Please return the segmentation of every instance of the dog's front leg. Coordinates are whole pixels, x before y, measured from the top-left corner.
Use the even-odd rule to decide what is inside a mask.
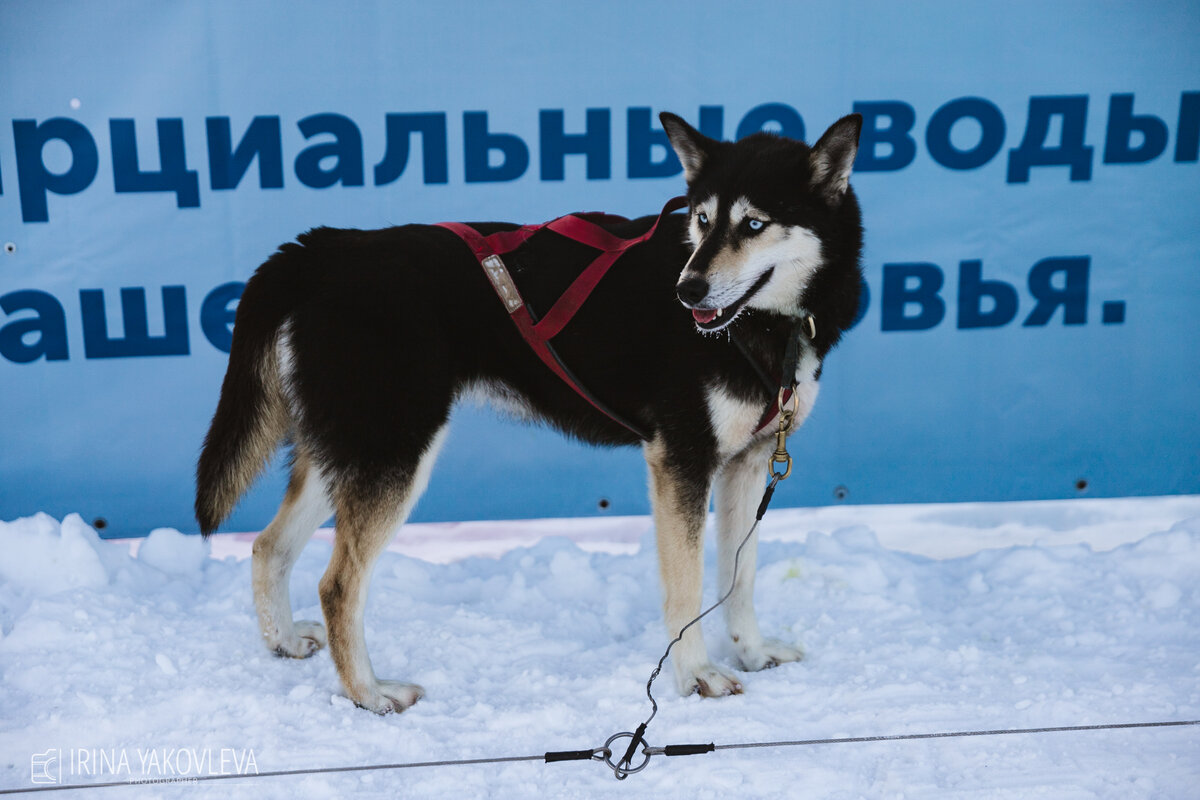
[[[666,627],[670,639],[676,638],[684,626],[697,617],[701,609],[703,561],[703,537],[711,477],[672,463],[666,448],[657,440],[646,446]],[[700,625],[696,624],[689,628],[674,646],[671,655],[678,689],[684,696],[697,692],[708,697],[741,693],[743,686],[738,678],[714,666],[709,660]]]
[[[718,544],[718,592],[725,594],[734,579],[734,562],[737,561],[736,580],[732,592],[724,605],[724,616],[738,658],[743,669],[755,671],[802,659],[803,651],[798,647],[773,639],[765,639],[760,632],[753,601],[757,554],[757,531],[746,541],[739,558],[737,551],[753,525],[764,487],[767,463],[773,440],[769,440],[762,444],[750,447],[725,465],[716,480],[716,501]]]

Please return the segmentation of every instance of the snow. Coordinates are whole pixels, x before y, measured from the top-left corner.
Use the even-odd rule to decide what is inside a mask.
[[[419,682],[427,697],[404,714],[379,717],[356,708],[342,694],[327,652],[304,661],[277,659],[260,644],[250,590],[249,536],[197,537],[162,528],[135,544],[102,540],[75,514],[58,521],[44,514],[0,524],[0,788],[30,788],[37,769],[68,783],[341,766],[514,756],[599,746],[613,733],[634,728],[649,712],[643,686],[664,645],[651,526],[645,518],[414,525],[404,529],[376,567],[364,626],[379,676]],[[677,697],[668,674],[655,686],[660,709],[646,736],[651,744],[762,742],[914,733],[1200,719],[1200,496],[1063,502],[772,510],[764,523],[756,587],[764,632],[804,645],[806,661],[746,676],[747,694],[718,700]],[[645,771],[619,783],[603,764],[525,762],[108,788],[86,796],[139,797],[532,797],[841,798],[1012,797],[1091,798],[1192,797],[1200,774],[1200,726],[736,750],[678,758],[654,757]],[[320,619],[316,586],[331,550],[324,530],[304,551],[292,577],[292,599],[298,618]],[[732,655],[716,613],[704,625],[714,660],[730,667]]]

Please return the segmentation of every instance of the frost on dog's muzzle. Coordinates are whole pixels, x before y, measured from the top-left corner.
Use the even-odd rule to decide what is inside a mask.
[[[694,305],[688,302],[680,285],[679,295],[682,302],[690,308],[694,320],[698,328],[703,331],[714,332],[722,329],[732,323],[753,296],[757,294],[770,280],[774,271],[773,266],[762,273],[749,290],[731,304],[715,308],[709,308],[703,307],[698,304]],[[707,293],[707,283],[701,280],[706,286],[705,297]]]
[[[710,324],[716,319],[722,316],[724,310],[720,308],[715,309],[699,307],[709,294],[710,284],[702,277],[690,277],[682,280],[676,285],[676,294],[681,303],[691,310],[694,319],[698,325]]]

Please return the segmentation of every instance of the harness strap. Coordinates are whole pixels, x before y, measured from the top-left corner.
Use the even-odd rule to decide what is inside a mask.
[[[754,432],[759,433],[773,423],[790,401],[795,390],[795,373],[799,363],[800,351],[800,336],[804,335],[811,343],[816,337],[815,319],[811,313],[796,321],[789,333],[781,371],[781,379],[777,382],[772,380],[758,361],[753,356],[741,338],[734,333],[731,337],[735,345],[750,364],[767,390],[774,393],[776,398],[766,410]]]
[[[565,328],[609,270],[626,250],[651,238],[665,216],[688,205],[685,197],[677,197],[668,201],[651,227],[642,235],[629,239],[618,237],[599,225],[603,222],[628,222],[624,217],[601,213],[570,214],[540,225],[525,225],[513,230],[484,235],[465,223],[445,222],[436,224],[454,233],[472,250],[523,339],[550,370],[592,406],[642,439],[648,441],[650,437],[640,427],[615,412],[584,387],[558,355],[550,341]],[[601,252],[577,277],[540,320],[536,320],[501,257],[515,250],[541,230],[549,230]],[[765,411],[754,433],[759,433],[773,423],[792,397],[794,389],[787,377],[794,374],[798,357],[798,337],[801,329],[799,323],[790,336],[784,366],[782,389]],[[775,392],[775,387],[736,335],[734,342],[759,375],[769,390]]]
[[[521,336],[547,367],[592,406],[642,439],[649,441],[648,434],[612,410],[583,387],[558,356],[550,341],[562,331],[611,267],[626,250],[651,238],[666,215],[686,206],[686,198],[676,197],[669,201],[648,231],[636,238],[624,239],[614,235],[599,226],[599,221],[621,221],[625,218],[602,214],[577,214],[564,216],[542,225],[530,225],[485,236],[466,224],[449,222],[437,224],[454,233],[470,247],[509,313]],[[544,228],[602,251],[581,273],[541,319],[537,322],[519,291],[501,256],[513,251]]]
[[[759,423],[755,429],[754,434],[758,434],[772,424],[778,417],[782,409],[786,407],[791,400],[793,393],[792,389],[788,388],[783,391],[781,399],[778,395],[760,419]]]
[[[742,339],[735,334],[731,338],[738,350],[752,367],[762,383],[769,392],[775,392],[775,396],[762,415],[754,431],[755,435],[767,428],[777,419],[781,411],[790,402],[793,392],[793,388],[789,386],[780,386],[768,376],[760,363],[749,351]],[[782,396],[778,392],[782,388]]]

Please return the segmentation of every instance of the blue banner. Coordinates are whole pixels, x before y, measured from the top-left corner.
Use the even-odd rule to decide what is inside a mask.
[[[1200,492],[1200,47],[1200,11],[1196,4],[996,3],[638,3],[572,4],[450,1],[438,3],[147,2],[0,3],[0,456],[0,517],[78,511],[109,535],[139,535],[158,525],[191,530],[192,469],[219,391],[241,282],[281,243],[316,225],[368,228],[456,219],[542,221],[576,209],[648,215],[684,185],[656,118],[660,110],[677,112],[711,135],[733,138],[764,129],[813,140],[840,115],[857,110],[866,120],[853,180],[866,218],[867,314],[827,361],[820,400],[793,445],[797,474],[779,489],[782,505],[1023,499]],[[464,406],[414,520],[646,513],[645,467],[637,450],[600,451]],[[278,468],[239,506],[227,529],[258,530],[274,511],[284,484]]]

